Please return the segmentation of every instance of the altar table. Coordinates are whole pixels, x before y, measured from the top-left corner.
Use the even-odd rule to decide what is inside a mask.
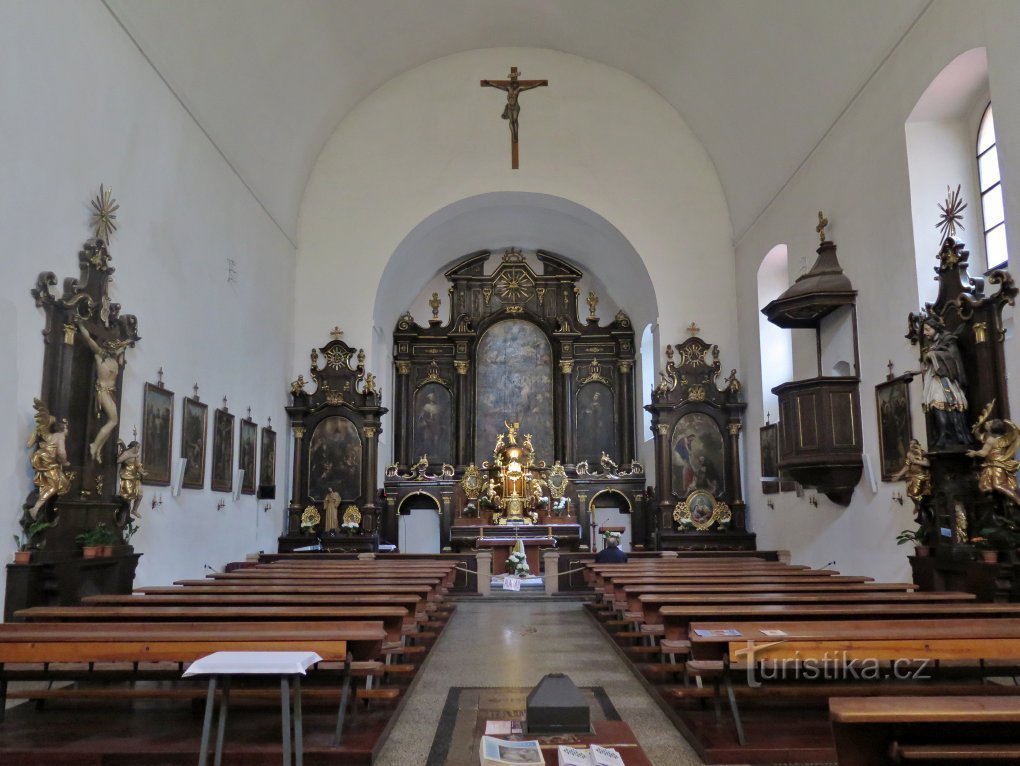
[[[529,569],[532,574],[536,575],[540,574],[540,557],[539,553],[541,549],[555,547],[557,541],[552,537],[494,537],[486,536],[477,538],[476,547],[480,549],[491,549],[493,558],[492,565],[493,574],[500,574],[506,572],[506,561],[518,541],[523,543]]]

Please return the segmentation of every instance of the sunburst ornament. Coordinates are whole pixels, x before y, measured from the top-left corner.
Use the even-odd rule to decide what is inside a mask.
[[[959,185],[954,192],[948,185],[945,205],[939,204],[939,208],[942,213],[936,226],[942,233],[940,245],[944,244],[947,238],[956,236],[956,229],[965,230],[962,222],[962,211],[967,208],[967,203],[963,202],[960,194],[961,186]]]
[[[92,215],[96,236],[108,244],[113,233],[117,230],[116,215],[119,205],[112,196],[112,190],[101,184],[99,193],[91,202],[94,211]]]

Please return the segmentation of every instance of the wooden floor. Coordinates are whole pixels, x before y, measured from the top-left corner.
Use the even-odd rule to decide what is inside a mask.
[[[195,765],[199,748],[204,702],[192,707],[187,703],[144,700],[138,701],[56,703],[49,700],[41,711],[29,702],[7,710],[7,720],[0,729],[0,763],[21,766],[60,766],[73,764],[84,766],[175,766],[179,764]],[[346,729],[343,746],[334,749],[330,743],[336,719],[336,706],[304,704],[304,756],[307,766],[322,764],[369,764],[395,706],[386,707],[374,701],[372,710],[359,710],[355,724]],[[279,704],[249,705],[232,700],[224,758],[227,766],[277,766],[281,761],[281,732]]]

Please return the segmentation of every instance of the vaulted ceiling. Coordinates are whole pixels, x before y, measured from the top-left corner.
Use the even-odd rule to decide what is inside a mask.
[[[392,77],[441,56],[487,47],[534,47],[558,50],[616,67],[647,83],[673,105],[703,143],[720,175],[737,238],[745,231],[789,179],[932,0],[172,0],[102,0],[285,233],[294,241],[302,195],[314,162],[334,129],[361,100]]]

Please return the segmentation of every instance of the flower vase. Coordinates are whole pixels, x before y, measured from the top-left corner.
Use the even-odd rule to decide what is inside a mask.
[[[27,564],[31,562],[33,551],[31,550],[15,551],[14,560],[14,564]]]

